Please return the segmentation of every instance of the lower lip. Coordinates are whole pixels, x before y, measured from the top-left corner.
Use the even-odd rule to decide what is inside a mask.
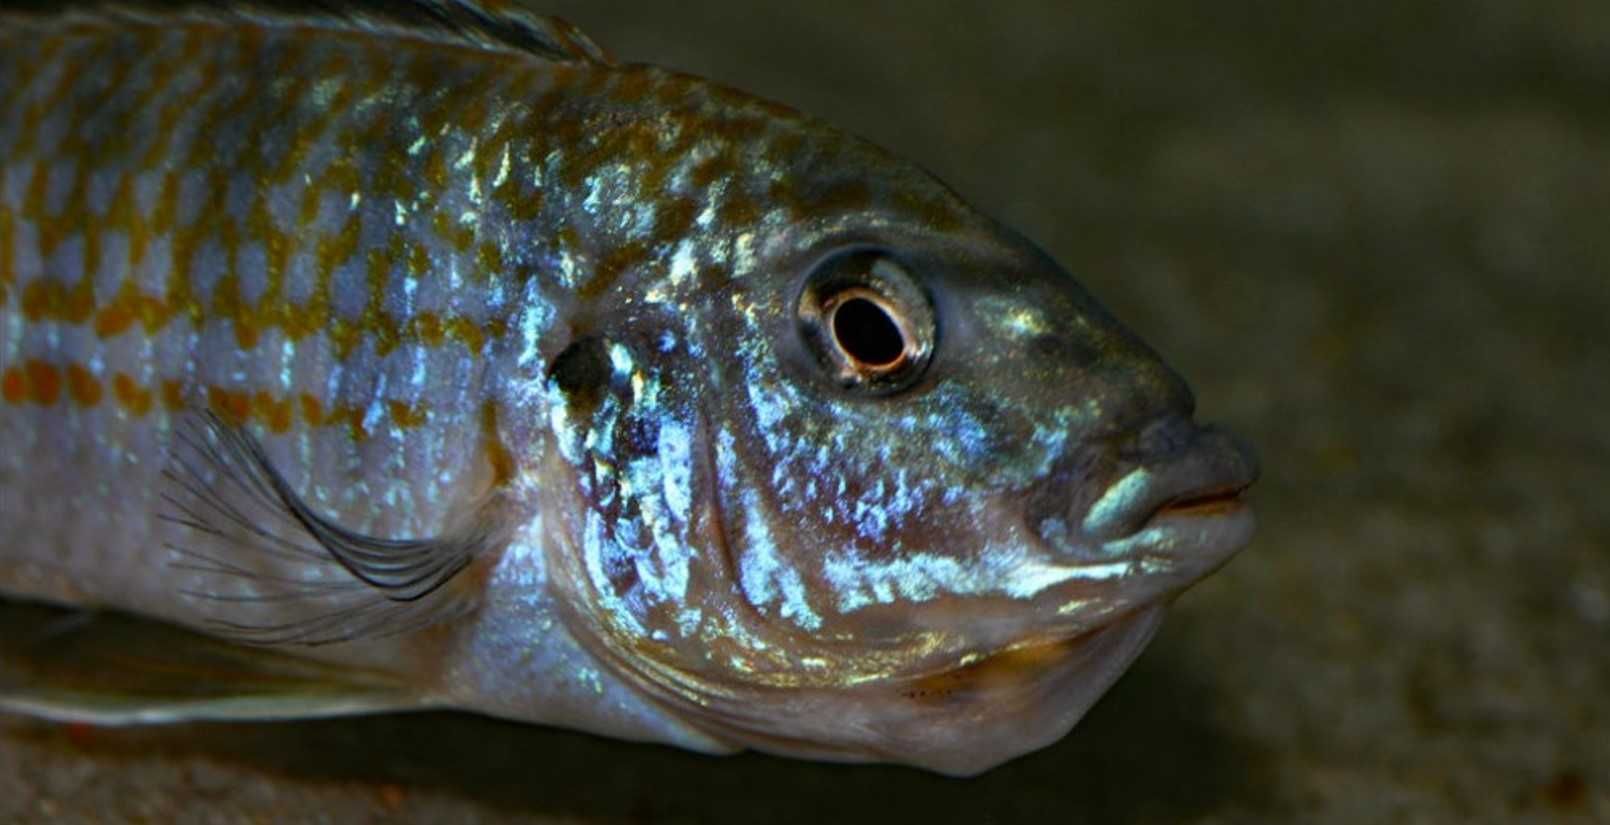
[[[1140,530],[1123,543],[1122,552],[1167,557],[1168,565],[1176,576],[1194,581],[1226,561],[1250,541],[1256,526],[1255,509],[1239,499],[1225,498],[1199,501],[1186,506],[1164,508],[1152,516]]]

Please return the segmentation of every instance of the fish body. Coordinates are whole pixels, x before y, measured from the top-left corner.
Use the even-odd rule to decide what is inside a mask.
[[[453,707],[720,753],[746,747],[827,759],[895,761],[969,774],[1059,738],[1140,652],[1170,598],[1221,564],[1251,536],[1251,512],[1235,497],[1256,475],[1249,451],[1223,432],[1194,424],[1186,385],[1042,254],[913,165],[790,109],[663,68],[615,62],[569,25],[498,2],[355,3],[339,14],[301,3],[81,3],[0,14],[0,591],[9,597],[138,614],[189,630],[197,649],[240,670],[314,668],[287,696],[106,702],[52,691],[52,678],[0,653],[0,705],[56,717],[122,722]]]

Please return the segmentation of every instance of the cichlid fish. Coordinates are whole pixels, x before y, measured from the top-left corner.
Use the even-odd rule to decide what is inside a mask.
[[[972,774],[1059,739],[1143,649],[1173,597],[1223,564],[1251,538],[1253,515],[1238,497],[1257,474],[1251,451],[1221,430],[1196,424],[1188,386],[1036,247],[977,212],[918,167],[785,107],[662,68],[615,62],[573,27],[503,2],[9,2],[0,11],[0,543],[0,708],[104,724],[219,718],[279,718],[445,706],[719,753],[748,748],[828,760],[901,762],[953,774]]]

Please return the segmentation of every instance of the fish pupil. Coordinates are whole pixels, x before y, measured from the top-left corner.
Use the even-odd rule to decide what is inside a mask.
[[[896,364],[906,352],[906,340],[896,320],[879,304],[867,298],[853,297],[839,304],[833,312],[832,331],[837,344],[850,359],[873,368],[885,368]]]

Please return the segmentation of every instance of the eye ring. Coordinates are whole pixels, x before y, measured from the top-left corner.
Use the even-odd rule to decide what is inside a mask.
[[[815,267],[807,278],[798,310],[801,335],[830,379],[845,391],[885,396],[910,387],[925,370],[933,350],[936,328],[931,301],[907,270],[891,257],[878,252],[862,251],[833,256]]]

